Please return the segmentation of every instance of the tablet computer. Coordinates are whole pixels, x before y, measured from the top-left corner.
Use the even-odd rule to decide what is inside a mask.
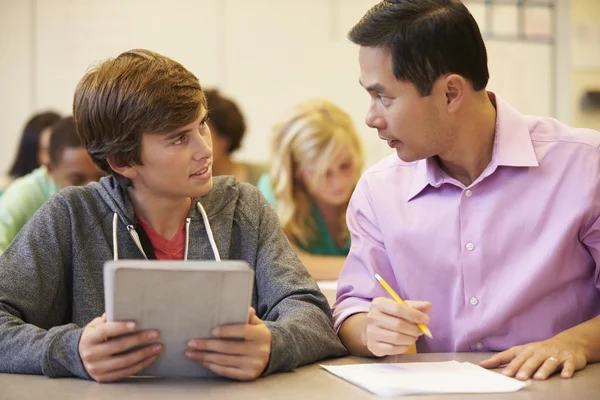
[[[107,321],[116,321],[131,320],[136,322],[138,330],[156,329],[161,333],[157,342],[164,344],[164,350],[153,364],[138,374],[145,376],[188,377],[208,377],[216,375],[196,362],[185,357],[188,340],[196,338],[210,338],[212,329],[220,325],[247,323],[254,281],[254,272],[244,261],[169,261],[147,260],[118,260],[105,263],[104,270],[104,286]]]

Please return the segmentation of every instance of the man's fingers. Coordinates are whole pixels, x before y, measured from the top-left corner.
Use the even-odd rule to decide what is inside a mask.
[[[534,374],[533,378],[537,380],[544,380],[546,379],[560,368],[561,364],[556,358],[550,357],[544,361]]]
[[[570,359],[565,360],[562,370],[561,375],[562,378],[570,378],[574,375],[576,368],[574,360],[572,358],[568,358]]]
[[[375,357],[381,357],[391,355],[397,355],[406,353],[410,346],[404,345],[395,345],[388,343],[381,342],[375,341],[370,341],[366,343],[368,349]]]
[[[513,348],[499,353],[498,353],[489,358],[485,360],[480,362],[479,365],[484,368],[498,368],[503,365],[505,365],[509,363],[515,358],[516,354]]]
[[[523,352],[516,355],[514,359],[502,370],[502,374],[507,375],[505,376],[515,377],[523,365],[531,356],[531,354]]]
[[[136,374],[151,365],[158,357],[158,355],[153,355],[142,360],[135,364],[129,366],[123,369],[112,371],[106,373],[101,375],[95,380],[99,382],[112,382],[118,380],[123,379]]]
[[[374,309],[382,313],[401,318],[414,323],[418,323],[429,324],[430,320],[426,314],[418,310],[399,303],[393,300],[385,298],[377,298],[372,301],[371,310]]]
[[[372,311],[367,314],[367,330],[376,328],[369,328],[372,326],[407,335],[417,337],[423,335],[419,328],[415,324],[400,318],[384,314],[379,313],[376,311]]]
[[[432,303],[427,301],[412,301],[408,300],[404,302],[410,307],[418,310],[424,313],[426,313],[430,311],[432,307]]]
[[[516,378],[522,380],[526,380],[533,376],[543,365],[546,365],[546,368],[551,370],[548,374],[555,371],[560,364],[555,358],[548,358],[544,356],[533,354],[523,363],[516,374]],[[550,364],[554,368],[550,369]]]
[[[368,335],[368,340],[378,342],[388,343],[393,345],[400,346],[409,346],[416,342],[417,337],[413,336],[404,335],[404,334],[384,329],[375,329],[372,331],[367,333]]]

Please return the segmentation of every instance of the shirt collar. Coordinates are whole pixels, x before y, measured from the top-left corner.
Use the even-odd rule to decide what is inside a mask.
[[[496,107],[496,124],[493,151],[490,164],[484,173],[482,179],[493,173],[498,166],[521,167],[535,167],[539,165],[532,143],[528,125],[524,117],[506,102],[492,92],[488,92],[491,101]],[[440,168],[434,157],[418,161],[417,166],[407,200],[410,201],[429,185],[437,188],[450,178]]]

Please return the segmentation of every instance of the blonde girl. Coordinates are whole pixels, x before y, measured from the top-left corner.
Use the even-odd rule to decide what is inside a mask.
[[[363,166],[363,150],[352,120],[346,112],[331,102],[323,99],[314,99],[297,106],[288,118],[276,125],[272,146],[272,160],[269,174],[262,177],[257,185],[267,200],[276,208],[283,228],[289,239],[296,248],[299,256],[315,280],[337,279],[350,246],[350,240],[345,218],[347,206]]]

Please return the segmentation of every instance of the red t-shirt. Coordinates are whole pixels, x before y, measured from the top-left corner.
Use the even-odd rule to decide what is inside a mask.
[[[147,235],[152,245],[157,260],[181,260],[184,258],[185,244],[185,221],[179,230],[171,240],[167,240],[157,232],[141,218],[136,216],[139,223]]]

